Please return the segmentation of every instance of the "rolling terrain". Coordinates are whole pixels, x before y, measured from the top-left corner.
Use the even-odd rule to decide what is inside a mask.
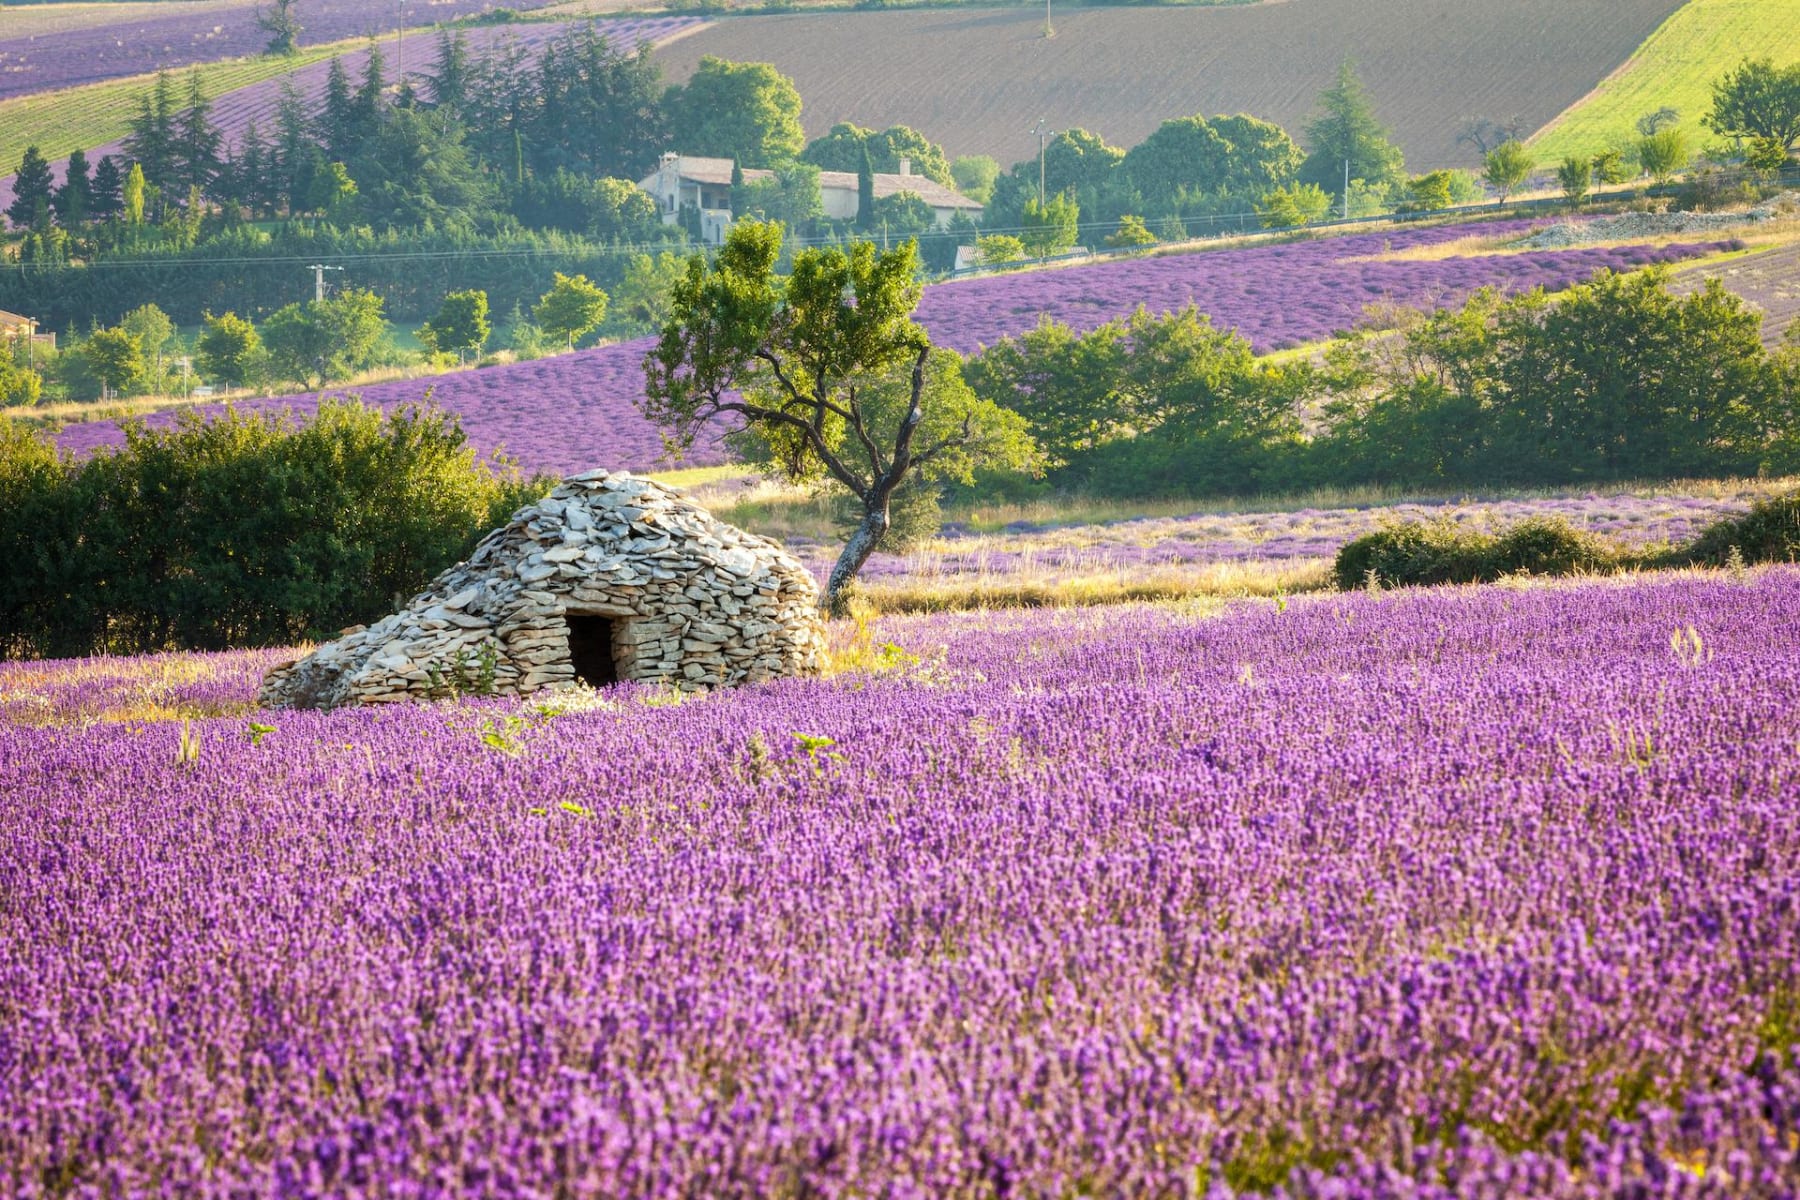
[[[1245,112],[1278,122],[1296,135],[1344,56],[1352,58],[1413,169],[1472,165],[1475,155],[1454,139],[1465,118],[1518,119],[1527,130],[1540,127],[1583,96],[1631,55],[1679,6],[1679,0],[1519,0],[1503,5],[1476,5],[1454,0],[1291,0],[1285,3],[1222,7],[1080,9],[1054,15],[1055,37],[1042,38],[1043,14],[1034,9],[861,12],[730,18],[684,38],[658,54],[671,81],[686,80],[703,55],[772,63],[796,80],[809,137],[845,120],[868,126],[911,124],[956,154],[991,154],[1006,165],[1036,150],[1027,132],[1040,118],[1059,129],[1082,126],[1123,147],[1137,143],[1165,119],[1184,115]]]
[[[1635,121],[1664,107],[1675,108],[1694,148],[1716,139],[1700,122],[1710,107],[1712,83],[1747,57],[1769,57],[1781,66],[1800,60],[1800,0],[1691,0],[1674,12],[1627,62],[1541,132],[1530,142],[1541,161],[1552,162],[1569,155],[1589,156],[1607,149],[1629,145],[1636,137]]]

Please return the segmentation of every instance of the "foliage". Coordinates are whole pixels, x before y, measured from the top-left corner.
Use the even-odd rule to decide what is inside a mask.
[[[1073,199],[1065,195],[1055,195],[1041,206],[1034,198],[1026,202],[1021,219],[1019,240],[1028,255],[1041,259],[1060,253],[1074,246],[1078,236],[1079,209]]]
[[[786,163],[774,169],[773,178],[747,183],[733,190],[733,210],[736,215],[781,222],[785,227],[798,230],[809,229],[824,215],[819,180],[820,168],[807,162]]]
[[[13,198],[4,213],[14,227],[38,229],[47,224],[53,200],[53,178],[49,164],[39,152],[36,145],[27,148],[13,182]]]
[[[137,338],[120,327],[95,330],[79,343],[78,352],[108,394],[122,394],[143,383],[145,370],[141,345]]]
[[[1770,58],[1744,59],[1739,66],[1714,83],[1711,112],[1703,119],[1707,127],[1724,136],[1750,143],[1756,156],[1765,164],[1778,167],[1800,140],[1800,62],[1778,69]]]
[[[1349,58],[1341,62],[1336,80],[1319,97],[1320,114],[1307,122],[1304,128],[1308,153],[1298,172],[1299,181],[1316,184],[1333,193],[1342,187],[1348,162],[1350,179],[1381,185],[1397,184],[1403,177],[1403,156],[1375,115],[1373,105]]]
[[[1678,127],[1669,127],[1641,138],[1636,145],[1636,157],[1643,170],[1659,185],[1667,183],[1672,176],[1686,166],[1691,156],[1686,133]]]
[[[255,17],[257,27],[270,36],[265,48],[265,54],[277,56],[292,56],[298,52],[298,38],[303,28],[292,10],[296,0],[270,0],[270,8],[264,11],[259,4]]]
[[[1603,184],[1613,186],[1625,183],[1631,178],[1631,170],[1624,151],[1609,148],[1594,155],[1592,162],[1595,177]]]
[[[1535,164],[1530,151],[1518,139],[1509,139],[1484,155],[1483,174],[1484,181],[1499,193],[1500,202],[1504,204],[1510,196],[1529,176]]]
[[[1401,207],[1401,211],[1432,212],[1449,208],[1453,203],[1453,173],[1449,170],[1439,170],[1413,177],[1407,184],[1408,199]]]
[[[303,426],[281,416],[228,414],[208,421],[186,413],[169,431],[130,427],[124,449],[80,462],[56,459],[42,443],[0,421],[0,542],[10,562],[0,586],[0,653],[58,656],[291,643],[375,618],[467,552],[476,537],[513,508],[530,485],[478,465],[458,426],[439,412],[404,411],[388,416],[354,403],[328,402]]]
[[[1126,153],[1118,166],[1133,188],[1146,197],[1172,198],[1185,192],[1226,196],[1255,197],[1290,183],[1303,158],[1299,149],[1280,127],[1243,115],[1205,119],[1197,115],[1163,122],[1150,136]]]
[[[266,358],[260,335],[253,323],[228,311],[220,316],[205,315],[203,328],[196,341],[196,366],[202,376],[228,387],[245,385],[258,379],[266,368]]]
[[[984,266],[998,266],[1025,261],[1028,257],[1025,245],[1018,237],[1002,234],[988,234],[979,236],[976,244],[980,263]]]
[[[42,381],[40,374],[15,360],[12,354],[0,343],[0,408],[8,408],[35,405],[40,400]]]
[[[1289,228],[1305,226],[1321,220],[1329,214],[1332,198],[1318,185],[1297,183],[1288,187],[1278,188],[1264,195],[1257,209],[1263,228]]]
[[[1117,229],[1104,240],[1107,246],[1118,249],[1145,247],[1155,245],[1158,240],[1145,224],[1140,216],[1125,214],[1120,217]]]
[[[674,142],[686,153],[730,158],[745,167],[771,167],[798,157],[806,145],[800,121],[801,99],[791,80],[766,63],[735,63],[709,55],[704,57],[687,85],[670,89],[666,102]]]
[[[685,272],[685,259],[672,251],[663,251],[654,256],[641,253],[632,256],[621,280],[613,294],[610,310],[613,317],[639,328],[660,329],[670,313],[670,296]]]
[[[1577,157],[1567,157],[1557,168],[1557,179],[1566,200],[1572,206],[1578,206],[1589,193],[1594,167],[1589,159]]]
[[[549,336],[563,340],[571,350],[576,339],[599,327],[604,321],[608,303],[608,295],[584,275],[568,276],[556,271],[551,289],[542,295],[532,312],[533,320]]]
[[[797,481],[829,479],[856,497],[865,515],[827,580],[826,603],[836,606],[891,522],[890,500],[905,478],[968,477],[977,466],[1026,462],[1031,451],[1018,416],[976,397],[964,382],[955,357],[933,350],[925,332],[909,316],[920,298],[915,244],[882,253],[869,243],[797,252],[787,280],[774,274],[783,241],[780,226],[747,221],[735,224],[712,265],[695,255],[673,297],[673,313],[647,359],[644,412],[668,429],[675,445],[690,446],[704,424],[718,417],[738,418],[781,473]]]
[[[1000,171],[998,162],[990,156],[982,155],[960,156],[951,163],[952,182],[959,193],[979,203],[986,204],[991,195]]]
[[[860,169],[863,152],[867,151],[873,171],[883,173],[898,173],[902,157],[909,159],[909,170],[946,186],[957,186],[950,164],[942,148],[931,142],[926,136],[907,126],[893,126],[879,132],[840,122],[819,138],[807,144],[799,157],[804,162],[825,170],[854,173]]]
[[[1497,535],[1462,529],[1449,520],[1395,523],[1347,543],[1334,559],[1333,576],[1339,589],[1352,590],[1372,580],[1383,586],[1428,586],[1449,583],[1492,582],[1508,575],[1558,576],[1614,570],[1632,562],[1631,554],[1593,534],[1577,529],[1561,516],[1527,518]]]
[[[1800,492],[1756,502],[1748,512],[1739,516],[1723,518],[1706,528],[1685,551],[1684,557],[1696,562],[1717,566],[1727,565],[1734,552],[1746,563],[1800,563]]]
[[[454,354],[460,364],[467,356],[479,354],[491,335],[488,296],[479,289],[448,293],[434,318],[420,329],[420,337],[433,352]]]
[[[306,387],[345,379],[372,364],[379,343],[388,330],[381,297],[370,290],[350,288],[324,300],[284,306],[264,321],[260,333],[273,371],[279,378],[292,380]]]

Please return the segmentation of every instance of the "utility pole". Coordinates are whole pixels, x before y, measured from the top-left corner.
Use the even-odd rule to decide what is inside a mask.
[[[398,0],[398,9],[399,15],[396,33],[396,71],[400,86],[400,94],[405,94],[405,86],[404,82],[406,72],[403,55],[403,43],[407,0]]]
[[[1030,132],[1039,140],[1040,178],[1039,201],[1041,209],[1047,204],[1045,184],[1045,160],[1047,143],[1059,135],[1059,131],[1049,130],[1045,120],[1041,119]]]
[[[315,302],[323,302],[325,295],[324,272],[330,270],[341,271],[345,268],[315,264],[305,268],[314,272],[315,278]]]
[[[1045,0],[1045,9],[1046,13],[1044,31],[1044,36],[1046,39],[1053,38],[1055,35],[1051,19],[1051,0]]]
[[[1349,199],[1350,175],[1350,158],[1346,156],[1344,164],[1344,179],[1342,209],[1343,220],[1348,221],[1350,216]]]

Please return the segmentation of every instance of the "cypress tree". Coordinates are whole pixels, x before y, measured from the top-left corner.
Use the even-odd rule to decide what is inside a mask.
[[[857,228],[868,229],[874,220],[875,197],[873,175],[873,164],[866,140],[860,150],[860,156],[857,174],[858,204],[856,222]]]
[[[351,150],[355,115],[355,108],[347,74],[340,57],[334,56],[330,61],[321,109],[317,123],[317,135],[328,156],[340,160],[347,159]]]
[[[213,107],[202,89],[200,73],[197,68],[190,74],[187,106],[177,122],[172,153],[177,181],[189,190],[197,188],[204,192],[218,176],[221,167],[220,152],[223,142],[222,134],[209,118]]]
[[[436,59],[426,81],[427,97],[433,106],[457,113],[463,105],[466,97],[470,69],[467,45],[461,31],[444,30],[439,33]]]

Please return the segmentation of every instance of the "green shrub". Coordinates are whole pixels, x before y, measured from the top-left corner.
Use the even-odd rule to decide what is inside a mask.
[[[1787,563],[1800,561],[1800,491],[1758,502],[1742,516],[1721,519],[1706,528],[1687,549],[1686,556],[1691,563],[1720,566],[1729,563],[1734,546],[1747,563]]]
[[[543,484],[480,464],[455,420],[435,410],[383,413],[354,402],[328,402],[304,425],[287,416],[228,414],[209,421],[187,413],[172,430],[127,426],[125,447],[81,462],[58,458],[45,442],[16,429],[0,437],[0,555],[8,565],[0,582],[0,657],[60,656],[289,644],[377,618],[467,553],[477,538],[545,489]]]
[[[1350,590],[1361,586],[1372,577],[1385,586],[1415,586],[1475,582],[1483,577],[1486,561],[1492,553],[1496,540],[1486,535],[1462,530],[1446,519],[1428,522],[1395,522],[1342,546],[1334,563],[1334,577],[1340,589]]]
[[[1621,550],[1597,535],[1577,529],[1562,517],[1533,517],[1515,524],[1495,539],[1484,566],[1483,577],[1492,580],[1508,574],[1524,573],[1553,576],[1598,572],[1617,568],[1622,562]]]

